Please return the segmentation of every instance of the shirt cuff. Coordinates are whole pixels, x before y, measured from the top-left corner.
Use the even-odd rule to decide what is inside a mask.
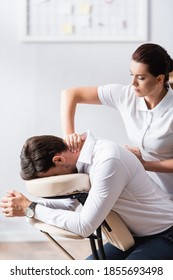
[[[43,222],[47,223],[49,215],[50,215],[53,209],[49,208],[39,204],[37,204],[35,208],[35,213],[34,218]]]

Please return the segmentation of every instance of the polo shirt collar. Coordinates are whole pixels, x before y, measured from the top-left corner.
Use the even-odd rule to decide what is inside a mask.
[[[145,101],[144,98],[140,98],[140,96],[137,100],[137,109],[141,111],[148,111],[153,112],[153,113],[158,115],[159,116],[163,115],[169,108],[171,106],[173,106],[172,104],[173,102],[173,91],[169,86],[169,89],[166,95],[165,96],[157,106],[150,110],[148,109]]]

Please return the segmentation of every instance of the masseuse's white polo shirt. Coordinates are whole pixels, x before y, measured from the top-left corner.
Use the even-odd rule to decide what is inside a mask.
[[[133,233],[140,236],[149,235],[161,232],[165,230],[173,225],[173,204],[166,193],[161,190],[148,176],[139,160],[132,153],[110,141],[102,139],[95,139],[90,132],[85,134],[86,139],[77,162],[77,166],[78,172],[86,173],[90,175],[91,187],[88,197],[85,204],[82,208],[81,212],[73,211],[77,205],[75,200],[45,200],[42,204],[36,206],[35,218],[44,222],[55,225],[61,228],[74,232],[83,236],[90,236],[101,223],[112,209],[118,212]]]
[[[106,105],[116,109],[120,112],[126,128],[127,134],[133,146],[139,147],[145,160],[150,161],[164,160],[173,158],[173,91],[170,87],[166,95],[160,103],[156,107],[151,110],[147,108],[144,98],[136,96],[131,86],[125,86],[117,84],[111,84],[107,85],[98,87],[98,95],[100,100],[103,105]],[[150,176],[161,188],[173,194],[173,173],[165,173],[147,172]],[[116,130],[116,124],[115,127]]]

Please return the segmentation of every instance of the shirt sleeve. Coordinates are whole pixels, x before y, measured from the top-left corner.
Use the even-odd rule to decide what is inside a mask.
[[[118,109],[120,105],[127,101],[125,100],[128,98],[129,98],[130,89],[130,85],[126,86],[119,84],[111,84],[107,85],[103,85],[98,87],[98,96],[101,103],[102,104],[111,107],[115,109]]]
[[[52,209],[56,209],[59,208],[67,210],[72,210],[74,211],[77,207],[79,204],[79,202],[77,200],[69,198],[63,199],[59,198],[61,199],[44,199],[42,198],[37,201],[38,204],[48,207]]]
[[[72,211],[67,208],[65,209],[52,209],[38,204],[36,207],[36,213],[35,218],[36,218],[46,223],[51,224],[56,226],[86,237],[93,233],[106,217],[110,211],[113,207],[120,194],[124,188],[128,180],[128,173],[124,169],[120,160],[113,158],[106,160],[99,165],[99,162],[98,164],[93,172],[94,172],[93,180],[91,182],[91,189],[89,193],[88,197],[85,203],[80,212],[76,211]]]

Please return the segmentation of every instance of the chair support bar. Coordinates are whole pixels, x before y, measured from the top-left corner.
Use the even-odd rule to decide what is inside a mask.
[[[90,241],[91,250],[92,250],[93,257],[95,260],[104,259],[102,260],[106,259],[103,246],[103,243],[101,231],[101,224],[96,231],[96,234],[92,234],[88,237]],[[43,198],[54,199],[62,199],[66,198],[77,199],[83,206],[87,198],[88,194],[89,193],[85,192],[83,193],[77,193],[64,195],[58,196],[49,197],[45,197]],[[57,242],[47,233],[49,236],[49,238],[52,238],[60,248],[61,245]],[[99,252],[100,254],[98,254],[95,241],[96,239],[97,241]],[[66,251],[64,250],[66,249],[62,248],[63,251]],[[98,256],[100,255],[100,257]]]

